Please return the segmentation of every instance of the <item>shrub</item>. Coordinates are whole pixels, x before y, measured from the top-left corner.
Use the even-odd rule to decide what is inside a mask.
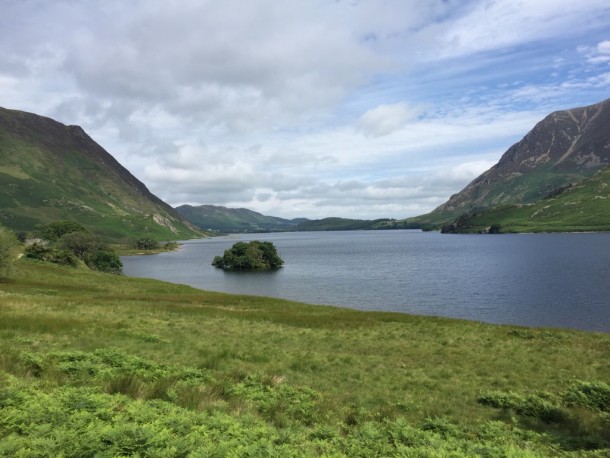
[[[50,262],[61,265],[74,266],[78,265],[78,258],[69,250],[53,248],[37,243],[35,243],[25,248],[25,255],[26,258]]]
[[[35,243],[26,247],[24,255],[26,258],[39,260],[44,261],[48,261],[48,257],[51,250],[51,248],[39,243]]]
[[[236,242],[231,249],[225,251],[223,256],[216,256],[213,260],[212,265],[227,270],[248,270],[271,269],[278,269],[285,263],[278,254],[274,245],[270,242],[253,241],[248,243],[244,242]]]
[[[70,266],[75,267],[78,263],[78,259],[74,254],[67,250],[60,249],[52,250],[51,255],[50,262],[57,263],[55,264]]]
[[[104,246],[98,237],[92,234],[83,232],[71,232],[63,235],[57,242],[57,246],[73,253],[81,259],[86,261],[88,255],[94,252],[105,248]]]
[[[151,250],[158,249],[159,247],[159,243],[150,237],[145,237],[140,239],[135,242],[135,246],[137,249],[146,250]]]
[[[117,274],[122,273],[122,268],[123,266],[119,256],[113,251],[109,249],[99,249],[87,255],[86,262],[89,267],[102,272]]]
[[[603,412],[610,412],[610,385],[602,382],[578,382],[571,386],[564,397],[564,401],[568,406],[577,405],[583,406]]]
[[[88,232],[77,231],[64,234],[57,241],[55,245],[51,247],[41,244],[35,243],[26,248],[25,257],[50,262],[62,265],[76,266],[78,263],[78,259],[82,260],[89,268],[104,272],[116,274],[122,273],[122,263],[118,255],[96,236]]]
[[[502,392],[492,391],[479,396],[478,401],[481,404],[497,408],[507,409],[511,409],[520,415],[540,420],[547,423],[564,423],[570,420],[570,414],[563,408],[554,404],[554,403],[542,396],[538,395],[530,395],[523,397],[511,392]]]
[[[169,241],[165,243],[164,248],[167,251],[172,251],[178,249],[179,245],[177,242],[173,241]]]
[[[50,223],[36,226],[35,235],[46,240],[53,242],[57,240],[64,235],[75,232],[88,232],[82,225],[74,221],[57,221]]]
[[[122,263],[118,255],[96,236],[92,234],[83,232],[72,232],[64,235],[57,241],[57,245],[63,249],[72,253],[85,262],[87,266],[93,269],[104,272],[118,274],[122,273]]]

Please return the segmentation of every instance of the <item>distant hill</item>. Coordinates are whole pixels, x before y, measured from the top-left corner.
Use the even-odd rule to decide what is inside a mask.
[[[221,206],[207,205],[195,206],[183,205],[175,208],[184,218],[203,230],[209,230],[225,232],[261,232],[284,231],[329,231],[352,230],[386,229],[403,228],[403,225],[397,225],[396,221],[391,219],[363,220],[333,217],[316,220],[311,220],[304,218],[298,218],[290,220],[271,216],[265,216],[259,213],[243,208],[234,209]]]
[[[424,226],[437,226],[449,223],[462,214],[468,214],[488,208],[517,204],[530,204],[538,202],[569,184],[577,183],[610,165],[610,99],[590,106],[555,112],[549,115],[537,124],[522,140],[508,149],[497,164],[474,180],[467,186],[429,214],[405,220],[409,224],[417,223]],[[575,207],[574,212],[581,212]]]
[[[390,219],[365,220],[331,217],[317,220],[311,220],[300,223],[296,228],[297,231],[332,231],[355,230],[393,229],[398,228],[402,228],[402,226],[398,227],[395,221]]]
[[[204,230],[208,230],[224,232],[258,232],[289,231],[294,230],[298,224],[307,221],[305,218],[289,219],[263,215],[254,211],[243,208],[229,208],[221,206],[209,205],[194,206],[188,205],[182,205],[175,209],[180,215],[194,225]]]
[[[116,241],[146,235],[159,239],[183,239],[202,235],[188,223],[170,206],[151,193],[146,187],[78,126],[67,126],[51,119],[25,112],[0,108],[0,206],[0,224],[17,231],[30,231],[38,224],[61,220],[75,220],[94,232]]]

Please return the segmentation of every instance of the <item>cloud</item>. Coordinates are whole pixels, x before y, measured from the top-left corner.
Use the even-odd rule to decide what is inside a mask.
[[[387,62],[363,42],[354,39],[348,26],[324,17],[325,10],[335,17],[338,12],[327,6],[317,6],[303,2],[246,2],[228,0],[224,2],[205,2],[185,1],[178,4],[158,1],[137,2],[137,6],[116,2],[107,6],[74,4],[72,17],[68,16],[72,32],[51,37],[47,45],[65,57],[59,62],[38,61],[38,65],[64,72],[80,91],[110,101],[108,116],[125,118],[133,109],[146,110],[162,108],[167,114],[233,132],[284,125],[311,115],[334,104],[349,90],[367,81],[375,71],[382,71]],[[49,5],[43,7],[53,19],[55,11]],[[83,18],[88,9],[95,19]]]
[[[3,1],[0,19],[0,105],[35,112],[71,124],[79,124],[153,191],[171,204],[218,204],[250,208],[278,216],[403,217],[430,211],[464,186],[550,111],[593,103],[607,96],[610,11],[606,1],[528,0],[419,1],[415,0],[358,1],[242,0],[169,2],[158,0],[86,2]]]
[[[418,108],[410,107],[404,102],[400,102],[395,104],[383,104],[369,110],[362,115],[357,125],[357,130],[361,131],[364,135],[376,137],[387,135],[404,127],[406,122],[415,118],[421,112]]]
[[[145,182],[153,183],[160,196],[173,204],[209,202],[232,207],[244,207],[268,214],[289,217],[305,216],[312,217],[338,216],[367,218],[412,216],[430,211],[495,163],[503,151],[526,132],[540,117],[535,113],[499,113],[463,108],[441,118],[418,119],[392,135],[380,137],[364,137],[357,135],[353,129],[342,127],[313,134],[307,133],[274,139],[275,152],[265,145],[249,149],[259,160],[247,161],[248,153],[237,148],[224,150],[214,146],[198,151],[185,144],[166,156],[159,165],[153,164],[145,168]],[[471,152],[499,138],[506,138],[502,146],[483,153]],[[458,147],[464,152],[458,157],[454,153]],[[321,148],[329,148],[321,156]]]
[[[610,40],[605,40],[600,42],[594,47],[582,46],[578,48],[580,52],[586,55],[588,62],[592,64],[601,64],[610,63]]]
[[[439,32],[440,52],[435,57],[453,57],[501,49],[544,40],[560,36],[559,31],[566,34],[578,35],[582,30],[591,29],[604,23],[610,8],[606,0],[591,0],[581,3],[576,3],[571,0],[521,0],[515,1],[493,0],[485,0],[470,3],[470,8],[458,19],[446,24],[437,24],[432,27]]]

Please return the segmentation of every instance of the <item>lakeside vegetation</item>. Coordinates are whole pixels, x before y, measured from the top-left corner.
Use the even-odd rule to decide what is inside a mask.
[[[610,334],[503,326],[439,318],[351,310],[294,303],[277,299],[214,293],[152,280],[121,277],[21,258],[10,278],[0,280],[0,456],[537,456],[606,456],[610,451]]]
[[[218,268],[230,271],[274,270],[281,268],[284,262],[277,252],[275,245],[271,242],[264,242],[256,240],[248,242],[237,242],[229,249],[225,250],[223,256],[217,256],[212,260],[212,265]]]

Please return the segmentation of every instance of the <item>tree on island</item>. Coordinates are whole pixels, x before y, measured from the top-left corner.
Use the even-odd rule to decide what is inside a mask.
[[[236,270],[240,271],[249,270],[259,270],[278,269],[285,263],[277,253],[275,246],[270,242],[252,241],[248,243],[244,242],[238,242],[234,244],[232,248],[225,251],[223,256],[216,256],[211,265],[226,270]]]

